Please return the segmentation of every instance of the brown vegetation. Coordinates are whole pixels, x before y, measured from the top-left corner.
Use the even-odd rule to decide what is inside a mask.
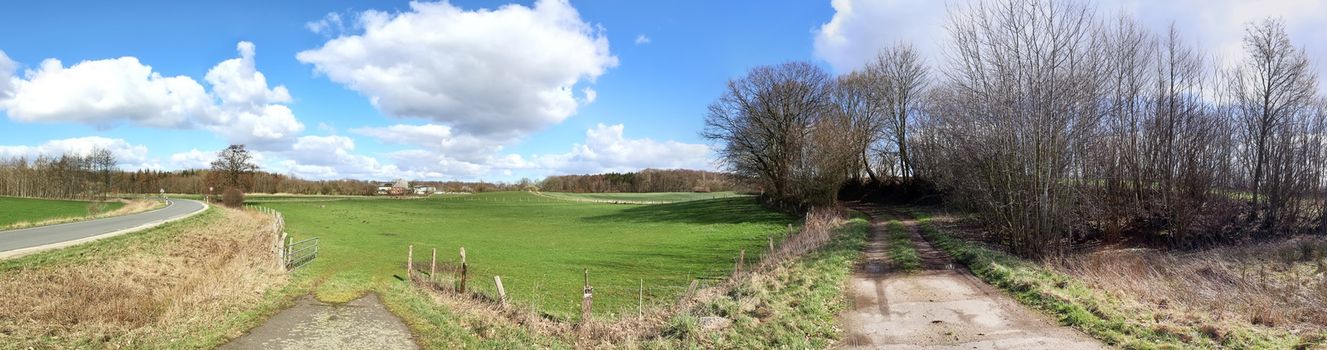
[[[235,315],[250,312],[262,301],[266,292],[286,282],[286,275],[275,263],[270,217],[251,212],[225,209],[215,209],[198,217],[136,234],[112,238],[103,242],[35,255],[0,263],[0,314],[0,348],[71,348],[75,347],[122,348],[208,347],[224,340],[225,332],[235,332]]]
[[[1141,249],[1111,250],[1056,259],[1051,266],[1086,283],[1096,289],[1123,300],[1122,306],[1137,312],[1156,313],[1162,322],[1190,327],[1198,327],[1218,341],[1231,329],[1256,325],[1290,330],[1295,333],[1309,335],[1327,331],[1327,289],[1327,241],[1319,237],[1299,237],[1289,240],[1244,247],[1227,247],[1188,253],[1168,252]]]

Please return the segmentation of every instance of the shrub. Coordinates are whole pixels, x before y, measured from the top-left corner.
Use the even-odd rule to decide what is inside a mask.
[[[225,206],[233,208],[237,208],[241,206],[244,202],[244,193],[237,188],[229,188],[223,192],[222,201]]]

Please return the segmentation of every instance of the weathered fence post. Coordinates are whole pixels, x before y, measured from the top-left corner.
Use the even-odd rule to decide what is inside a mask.
[[[771,255],[775,252],[775,248],[773,238],[771,234],[768,238],[768,246],[769,252]]]
[[[293,252],[293,237],[289,236],[290,235],[285,235],[285,247],[284,262],[288,269],[291,261],[291,255]]]
[[[591,315],[592,307],[593,289],[589,282],[588,275],[588,269],[584,269],[584,283],[582,307],[581,323],[588,322]]]
[[[501,280],[500,276],[494,276],[496,287],[498,292],[499,300],[500,305],[504,307],[506,306],[507,298],[506,299],[505,289]]]
[[[693,279],[690,284],[685,293],[681,297],[678,302],[678,306],[684,305],[698,287],[698,280]]]
[[[744,264],[745,250],[743,249],[739,251],[739,255],[737,258],[735,269],[733,275],[735,277],[739,276],[742,272],[744,268]]]
[[[413,245],[409,245],[408,251],[407,272],[406,277],[408,282],[411,282],[413,279]]]
[[[430,288],[436,281],[436,266],[437,252],[436,248],[432,248],[432,254],[430,268],[430,276],[429,274]]]
[[[640,287],[638,297],[638,319],[643,319],[643,279],[640,279]]]
[[[460,256],[461,262],[459,284],[458,293],[465,293],[466,289],[468,266],[466,258],[466,253],[464,247],[460,247]]]

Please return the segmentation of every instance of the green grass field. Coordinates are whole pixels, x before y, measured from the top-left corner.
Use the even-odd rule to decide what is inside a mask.
[[[540,194],[548,197],[573,200],[612,201],[643,202],[677,202],[707,199],[717,199],[744,196],[733,192],[696,193],[694,192],[669,192],[647,193],[576,193],[544,192]]]
[[[21,222],[34,223],[55,219],[84,217],[90,215],[89,209],[93,202],[69,200],[59,200],[0,197],[0,228],[8,227]],[[100,213],[110,211],[123,207],[123,203],[115,202],[99,203],[101,207]]]
[[[510,299],[559,317],[570,318],[579,311],[583,269],[588,269],[595,289],[595,315],[608,318],[629,310],[634,314],[640,285],[644,281],[647,304],[673,302],[693,278],[721,278],[730,273],[739,250],[746,249],[748,262],[757,260],[770,236],[780,239],[794,218],[763,209],[747,196],[653,205],[614,205],[553,200],[520,191],[410,200],[375,200],[353,199],[325,202],[271,202],[263,205],[282,211],[287,220],[287,229],[295,238],[320,237],[320,258],[298,272],[299,277],[316,282],[315,294],[325,301],[346,301],[370,291],[385,290],[405,275],[407,246],[414,244],[416,264],[428,264],[430,249],[438,248],[439,260],[455,262],[460,247],[467,249],[472,288],[492,291],[494,275],[501,275]]]

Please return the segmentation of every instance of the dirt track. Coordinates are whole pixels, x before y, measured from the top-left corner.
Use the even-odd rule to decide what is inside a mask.
[[[1107,348],[1099,342],[1071,328],[1056,325],[1044,315],[1023,306],[961,269],[955,269],[948,257],[923,239],[915,221],[882,207],[865,206],[856,208],[871,216],[872,228],[862,262],[850,282],[851,309],[840,317],[847,333],[843,344],[845,348],[920,349],[1100,349]],[[889,267],[886,242],[887,222],[899,218],[913,236],[912,243],[923,259],[923,271],[911,274],[892,271]]]
[[[332,305],[320,302],[309,296],[301,297],[293,307],[279,313],[247,334],[219,348],[222,349],[414,349],[418,349],[406,325],[387,310],[376,295],[367,295],[343,305]]]

